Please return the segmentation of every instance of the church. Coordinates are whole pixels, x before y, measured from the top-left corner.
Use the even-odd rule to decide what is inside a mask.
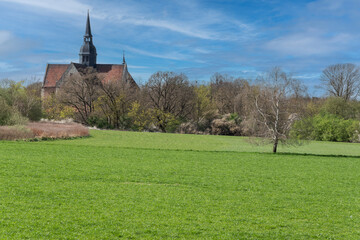
[[[89,12],[88,12],[85,32],[83,45],[81,46],[79,56],[79,63],[61,64],[47,64],[46,70],[43,82],[42,89],[42,97],[43,99],[52,95],[56,93],[61,87],[68,77],[78,74],[82,70],[86,68],[93,68],[96,72],[101,81],[105,82],[118,81],[123,84],[128,84],[132,88],[138,89],[138,86],[128,71],[127,64],[125,60],[125,56],[123,55],[123,64],[97,64],[97,54],[96,49],[93,43],[93,38],[91,31]]]

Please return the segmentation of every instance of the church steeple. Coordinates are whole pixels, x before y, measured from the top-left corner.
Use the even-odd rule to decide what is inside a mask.
[[[87,16],[86,28],[84,38],[84,42],[80,50],[79,57],[79,63],[87,66],[96,67],[96,59],[97,55],[95,45],[94,47],[93,43],[90,23],[89,10]]]
[[[86,27],[86,31],[84,37],[87,37],[92,38],[90,23],[89,11],[88,10],[87,18]]]

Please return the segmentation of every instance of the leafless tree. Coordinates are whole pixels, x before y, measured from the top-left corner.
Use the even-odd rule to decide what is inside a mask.
[[[241,86],[238,90],[237,94],[234,99],[234,112],[236,113],[243,118],[245,118],[250,115],[252,111],[254,108],[253,96],[253,92],[256,91],[257,87],[255,86],[250,85],[246,80],[242,80],[241,85]]]
[[[101,85],[101,81],[98,76],[95,70],[91,68],[87,68],[75,75],[70,76],[63,84],[61,87],[57,97],[59,98],[60,102],[76,109],[76,112],[79,116],[81,122],[86,123],[91,115],[94,111],[95,107],[94,103],[99,96],[99,88]]]
[[[124,125],[123,118],[128,111],[132,102],[136,100],[137,92],[137,88],[132,87],[129,83],[124,82],[121,79],[117,80],[113,80],[106,82],[101,82],[100,87],[100,95],[97,99],[95,104],[98,109],[101,110],[101,114],[107,118],[108,124],[112,126],[117,129],[125,126]]]
[[[288,139],[288,135],[291,128],[292,124],[297,118],[296,108],[291,105],[295,103],[289,100],[296,95],[296,91],[299,87],[300,83],[288,74],[282,71],[279,67],[275,67],[261,78],[261,82],[258,93],[255,96],[256,119],[264,129],[258,129],[259,136],[265,137],[270,139],[273,145],[273,152],[276,153],[279,141],[286,142]]]
[[[145,86],[145,92],[149,99],[149,103],[150,107],[156,109],[159,114],[156,118],[158,118],[159,128],[164,132],[166,131],[166,127],[167,121],[161,118],[164,116],[170,116],[166,114],[170,114],[176,118],[187,118],[191,114],[192,108],[192,103],[193,92],[187,77],[183,74],[178,74],[171,72],[157,72],[152,75],[149,80]]]
[[[235,105],[234,101],[236,97],[247,82],[241,79],[235,79],[231,76],[224,74],[215,73],[210,79],[211,83],[211,94],[212,100],[215,104],[220,114],[235,113]]]
[[[321,79],[326,89],[331,96],[340,97],[347,101],[352,100],[350,99],[355,98],[359,95],[360,87],[360,72],[359,68],[353,64],[347,63],[345,64],[339,64],[331,65],[324,69],[322,74]]]

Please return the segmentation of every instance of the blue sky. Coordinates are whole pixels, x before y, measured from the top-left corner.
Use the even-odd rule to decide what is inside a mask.
[[[37,78],[43,79],[46,63],[66,63],[78,61],[78,53],[83,40],[87,10],[90,10],[92,31],[98,54],[98,63],[122,63],[122,51],[125,50],[130,72],[137,82],[144,82],[157,70],[183,72],[192,80],[206,81],[216,72],[251,79],[275,66],[280,66],[305,83],[315,95],[318,90],[314,87],[319,84],[319,77],[323,69],[330,64],[350,62],[360,64],[360,0],[227,0],[183,0],[179,1],[163,0],[152,1],[144,0],[86,0],[0,0],[0,79],[9,78],[17,80]]]

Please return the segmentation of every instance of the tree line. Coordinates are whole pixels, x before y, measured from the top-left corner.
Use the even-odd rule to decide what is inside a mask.
[[[57,93],[41,101],[41,83],[35,83],[27,86],[10,80],[2,80],[0,88],[0,125],[15,125],[27,120],[36,121],[41,118],[58,119],[72,118],[78,122],[100,128],[142,131],[154,131],[199,134],[207,134],[262,137],[271,141],[275,153],[279,142],[288,143],[289,139],[296,140],[300,139],[355,142],[359,141],[360,104],[357,99],[360,92],[360,69],[353,64],[335,64],[324,69],[320,79],[327,95],[321,98],[310,96],[305,86],[290,74],[277,67],[262,74],[252,81],[223,74],[215,73],[208,82],[191,82],[185,74],[170,72],[155,72],[146,83],[136,88],[120,81],[104,82],[93,68],[84,69],[80,74],[67,79]]]

